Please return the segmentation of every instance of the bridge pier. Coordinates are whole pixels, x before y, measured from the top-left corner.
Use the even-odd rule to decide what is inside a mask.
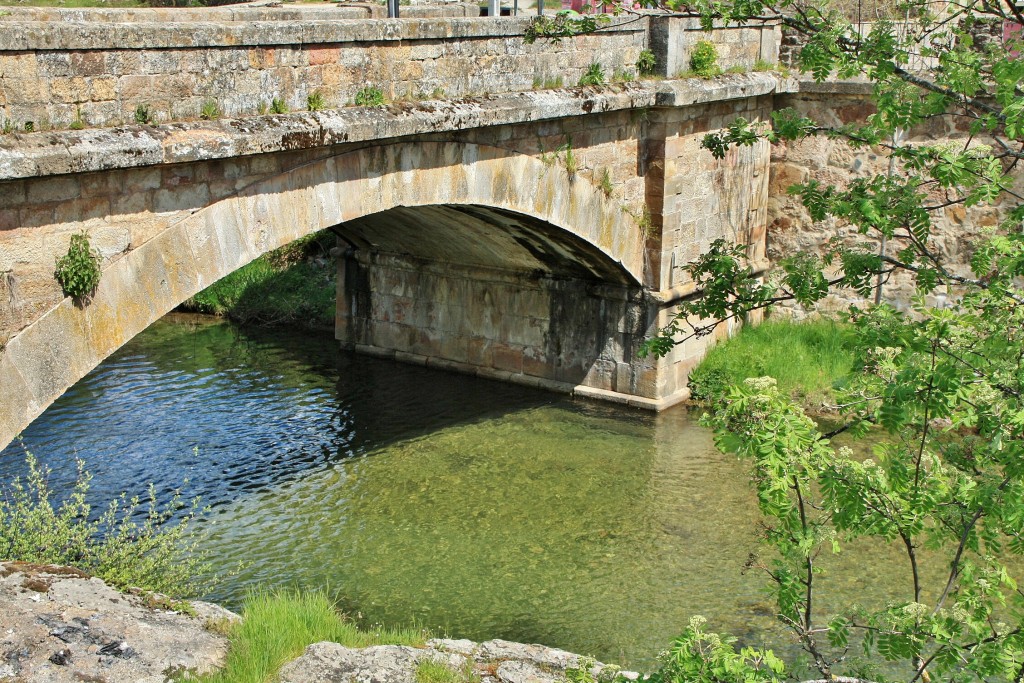
[[[592,396],[653,409],[667,404],[657,392],[657,360],[638,358],[637,351],[657,313],[641,287],[546,274],[444,263],[391,254],[355,251],[339,261],[336,336],[345,348],[373,355],[563,392]]]

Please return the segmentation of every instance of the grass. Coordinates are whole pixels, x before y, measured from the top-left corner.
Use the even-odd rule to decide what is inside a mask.
[[[454,668],[443,662],[433,659],[427,658],[419,661],[415,673],[415,683],[479,683],[480,677],[473,669],[472,662],[467,660],[464,666],[459,668]]]
[[[203,313],[226,316],[242,324],[298,324],[310,327],[329,327],[333,325],[336,305],[335,273],[334,263],[326,257],[334,239],[329,232],[319,232],[259,258],[222,279],[185,302],[182,308]]]
[[[283,665],[301,655],[308,645],[323,641],[335,642],[348,647],[361,647],[384,644],[423,645],[429,635],[418,629],[375,629],[371,632],[364,631],[338,613],[334,605],[323,591],[304,592],[290,591],[256,591],[248,596],[243,607],[243,620],[229,631],[229,648],[224,669],[202,678],[202,683],[265,683],[272,680]]]
[[[689,377],[694,400],[709,401],[730,385],[741,383],[746,378],[768,375],[775,378],[781,391],[810,405],[830,401],[835,387],[851,372],[854,362],[853,345],[856,337],[850,326],[828,320],[817,320],[798,323],[784,321],[769,321],[755,327],[745,327],[736,337],[714,347]]]

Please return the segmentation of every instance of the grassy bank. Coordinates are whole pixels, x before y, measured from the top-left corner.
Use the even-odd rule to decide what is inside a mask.
[[[327,230],[306,237],[265,255],[220,280],[182,304],[181,310],[225,316],[241,324],[275,325],[287,324],[311,327],[333,327],[335,311],[335,289],[336,265],[328,255],[336,239]]]
[[[203,683],[264,683],[273,679],[283,665],[301,655],[308,645],[323,641],[335,642],[348,647],[365,647],[371,645],[395,644],[419,646],[424,644],[429,634],[414,628],[361,630],[337,612],[329,598],[321,591],[306,592],[288,591],[271,592],[261,591],[248,596],[243,608],[243,621],[228,629],[229,647],[225,668],[201,679]]]
[[[768,321],[758,326],[744,328],[736,337],[714,347],[691,375],[690,384],[694,400],[705,401],[712,399],[730,385],[738,384],[748,377],[770,376],[775,378],[781,391],[810,406],[832,401],[834,388],[850,373],[854,362],[853,348],[854,332],[850,326],[828,320],[816,320],[797,323],[786,321]]]

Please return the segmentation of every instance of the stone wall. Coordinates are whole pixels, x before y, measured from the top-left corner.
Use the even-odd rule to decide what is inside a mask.
[[[883,147],[872,147],[856,149],[844,140],[816,137],[774,146],[771,151],[771,178],[768,190],[768,223],[767,256],[774,263],[798,250],[824,251],[827,240],[837,236],[847,244],[862,244],[875,251],[879,244],[859,234],[854,227],[833,218],[820,222],[813,221],[798,198],[787,193],[789,187],[812,179],[844,189],[854,179],[884,175],[889,172],[889,159]],[[970,256],[984,232],[998,226],[1003,214],[999,206],[978,206],[965,209],[962,205],[953,205],[932,213],[935,228],[929,246],[954,274],[970,276]],[[776,108],[789,107],[826,125],[835,126],[862,120],[874,111],[869,99],[870,85],[854,83],[802,83],[800,92],[776,97]],[[969,138],[962,119],[943,117],[908,132],[903,139],[907,142],[925,144],[962,144]],[[893,276],[883,287],[883,299],[901,308],[907,307],[915,293],[910,277]],[[853,291],[836,291],[823,302],[825,310],[843,311],[852,303],[861,304],[865,300]],[[928,303],[951,299],[956,293],[943,290],[928,294]],[[937,194],[927,199],[939,205],[946,198]],[[779,312],[802,315],[800,308],[792,307]],[[1018,185],[1024,188],[1024,179],[1018,179]],[[890,244],[890,255],[897,248]],[[984,143],[976,138],[972,144]]]
[[[346,107],[365,86],[379,88],[388,99],[458,98],[533,89],[536,84],[557,79],[574,86],[590,63],[602,63],[610,77],[615,68],[631,74],[640,51],[646,47],[646,20],[557,43],[542,41],[529,46],[521,38],[529,19],[448,18],[437,19],[160,23],[14,22],[0,18],[0,117],[21,128],[31,120],[35,129],[65,128],[77,121],[88,127],[133,123],[137,106],[146,106],[156,122],[198,119],[205,103],[214,101],[225,117],[256,115],[277,97],[291,110],[306,110],[309,94],[320,92],[329,108]]]
[[[694,46],[701,41],[708,41],[715,44],[721,69],[751,69],[757,62],[773,65],[779,61],[779,48],[782,34],[778,22],[753,23],[741,26],[716,24],[711,31],[704,31],[698,17],[665,17],[651,23],[651,45],[654,52],[662,57],[657,65],[658,73],[669,78],[674,78],[690,70],[690,55]]]
[[[329,109],[351,105],[358,91],[369,86],[381,89],[388,99],[449,99],[529,90],[560,84],[573,87],[591,63],[601,63],[608,78],[635,78],[637,57],[643,48],[655,51],[659,73],[672,78],[688,68],[690,49],[701,39],[717,44],[722,68],[750,69],[758,59],[775,63],[778,53],[778,26],[723,26],[704,34],[695,19],[644,16],[617,20],[597,33],[554,42],[524,43],[523,34],[532,17],[481,18],[468,16],[477,6],[410,7],[401,20],[379,18],[382,7],[368,4],[331,8],[203,8],[84,10],[11,8],[0,13],[0,120],[21,131],[29,121],[34,129],[110,126],[134,122],[137,106],[146,107],[154,122],[197,120],[205,103],[215,103],[224,117],[251,116],[265,110],[276,97],[290,110],[306,110],[308,95],[319,91]]]

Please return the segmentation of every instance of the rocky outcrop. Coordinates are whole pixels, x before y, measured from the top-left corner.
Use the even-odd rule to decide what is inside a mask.
[[[187,614],[173,610],[162,596],[126,594],[79,570],[69,567],[0,561],[0,683],[160,683],[189,680],[224,665],[227,649],[226,627],[241,617],[215,604],[193,601]],[[431,660],[451,670],[450,683],[564,683],[575,668],[578,681],[586,668],[592,681],[612,679],[612,673],[634,682],[639,676],[560,649],[496,640],[478,643],[467,640],[433,639],[425,647],[377,646],[356,649],[329,642],[312,643],[301,656],[284,666],[279,675],[279,683],[418,683],[417,671],[425,660]]]
[[[633,672],[620,672],[605,665],[569,652],[539,645],[529,645],[494,639],[480,644],[467,640],[435,639],[428,642],[425,648],[398,646],[378,646],[358,649],[344,647],[335,643],[323,642],[310,645],[302,656],[286,665],[280,673],[280,683],[417,683],[416,671],[424,660],[433,660],[462,675],[452,680],[472,681],[478,679],[482,683],[565,683],[567,669],[587,668],[595,679],[613,671],[632,681],[639,677]]]
[[[227,649],[227,639],[216,631],[238,616],[216,605],[192,601],[190,615],[157,606],[162,603],[151,596],[125,594],[100,580],[73,568],[0,561],[0,681],[51,683],[75,682],[112,683],[119,681],[138,683],[161,683],[172,678],[180,681],[186,672],[203,673],[222,666]]]

